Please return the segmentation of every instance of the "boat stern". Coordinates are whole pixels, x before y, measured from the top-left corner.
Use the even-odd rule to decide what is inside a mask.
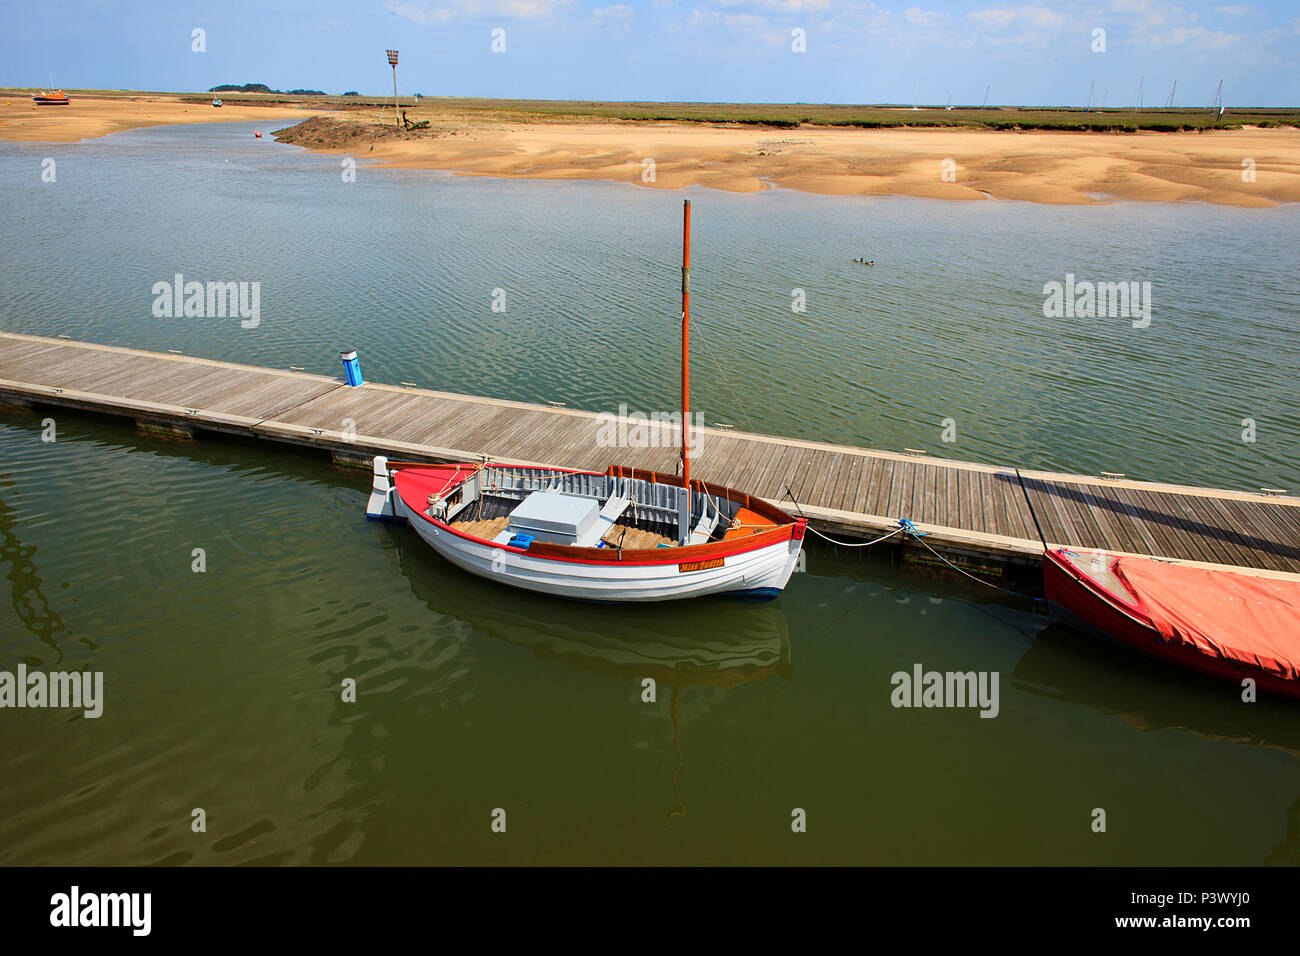
[[[388,460],[386,456],[375,456],[373,463],[373,477],[372,490],[367,503],[366,514],[367,520],[401,521],[401,517],[396,511],[394,503],[395,489],[388,467]]]

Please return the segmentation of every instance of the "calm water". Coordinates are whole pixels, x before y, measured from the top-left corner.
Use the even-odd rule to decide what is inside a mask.
[[[498,589],[443,564],[408,532],[361,521],[367,476],[269,446],[218,439],[174,443],[140,435],[127,423],[59,413],[57,442],[41,441],[41,415],[0,412],[0,568],[11,598],[0,605],[0,669],[102,670],[107,701],[98,721],[55,710],[0,710],[0,863],[492,862],[1295,863],[1300,856],[1300,713],[1293,705],[1236,703],[1232,688],[1188,677],[1049,625],[1034,604],[820,547],[778,601],[759,606],[718,601],[641,611],[563,604]],[[766,195],[743,197],[695,191],[698,398],[708,417],[764,430],[979,459],[1239,486],[1293,486],[1298,455],[1296,212],[1158,206],[1091,209]],[[339,345],[357,345],[371,378],[591,408],[671,409],[679,196],[614,185],[500,181],[364,168],[345,185],[336,160],[250,139],[248,123],[129,133],[78,146],[1,144],[0,327],[334,373]],[[1041,287],[1064,274],[1154,282],[1154,322],[1043,319]],[[150,286],[179,272],[193,278],[262,281],[262,324],[152,318]],[[1000,715],[890,707],[890,675],[914,666],[1000,673]],[[939,442],[940,419],[958,421],[958,444]],[[1255,445],[1240,442],[1241,418],[1259,421]],[[1093,807],[1107,809],[1108,833],[1089,831]],[[57,183],[39,182],[43,157],[57,159]],[[794,807],[808,811],[808,833],[789,832]],[[790,312],[791,289],[807,289],[808,312]],[[493,808],[507,811],[507,834],[490,832]],[[641,678],[658,680],[657,701],[641,701]],[[207,811],[207,833],[190,832],[193,808]],[[491,312],[492,289],[506,289],[508,312]],[[339,700],[345,678],[357,681],[358,702]],[[193,548],[205,549],[207,572],[191,571]]]

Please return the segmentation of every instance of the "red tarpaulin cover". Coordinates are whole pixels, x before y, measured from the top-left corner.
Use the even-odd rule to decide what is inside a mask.
[[[1300,678],[1300,582],[1192,567],[1139,558],[1121,557],[1112,565],[1115,573],[1135,595],[1136,602],[1166,640],[1192,646],[1205,654],[1245,662],[1287,679]]]
[[[398,470],[395,481],[397,491],[408,506],[419,514],[428,508],[430,497],[444,495],[474,473],[474,466],[463,465],[459,466],[443,466],[409,467]]]

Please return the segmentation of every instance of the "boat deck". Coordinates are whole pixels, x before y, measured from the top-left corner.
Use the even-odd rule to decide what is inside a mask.
[[[942,552],[1038,564],[1046,543],[1300,574],[1300,498],[1024,470],[711,428],[703,430],[692,464],[692,476],[741,489],[808,516],[814,527],[862,539],[896,528],[899,519],[908,519]],[[411,460],[474,461],[484,454],[501,463],[550,465],[603,471],[611,463],[672,473],[677,465],[676,433],[670,428],[649,428],[652,448],[607,447],[596,413],[379,383],[351,387],[327,376],[12,333],[0,333],[0,400],[115,414],[177,430],[212,430],[311,447],[358,458],[376,454]]]
[[[604,538],[607,544],[627,550],[653,549],[661,546],[675,546],[675,542],[669,537],[647,530],[634,528],[620,522],[614,524]],[[490,541],[507,528],[509,521],[508,515],[495,518],[476,520],[456,520],[451,523],[456,529],[472,536]]]

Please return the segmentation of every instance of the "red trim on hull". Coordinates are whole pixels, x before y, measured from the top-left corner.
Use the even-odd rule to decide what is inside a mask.
[[[790,523],[736,539],[673,548],[624,550],[613,548],[584,548],[537,542],[529,549],[519,549],[465,533],[445,522],[425,515],[429,494],[444,495],[469,478],[476,466],[415,465],[397,469],[395,480],[397,493],[408,510],[423,521],[460,538],[501,550],[551,561],[601,566],[672,566],[687,562],[730,557],[753,552],[790,540],[805,527],[805,520],[787,517]],[[610,468],[609,472],[600,472],[553,468],[529,468],[538,471],[563,471],[568,473],[600,475],[631,471],[627,469]],[[645,481],[664,477],[651,472],[644,472]],[[766,505],[766,510],[781,514],[779,510]],[[740,496],[748,503],[755,504],[748,496]],[[707,485],[714,491],[722,490],[719,486]]]
[[[1165,640],[1147,614],[1134,604],[1126,602],[1100,586],[1056,551],[1048,551],[1043,562],[1044,590],[1048,601],[1070,613],[1104,638],[1123,644],[1146,655],[1214,678],[1239,684],[1243,678],[1252,678],[1263,691],[1300,700],[1300,681],[1281,678],[1260,668],[1226,658],[1211,657],[1193,646]]]

